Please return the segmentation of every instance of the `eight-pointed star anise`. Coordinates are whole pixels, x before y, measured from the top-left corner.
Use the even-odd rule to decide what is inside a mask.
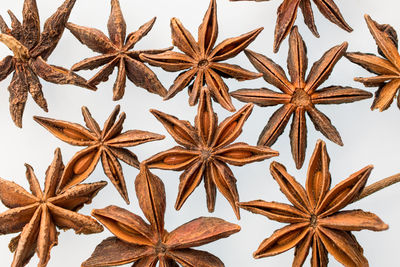
[[[312,67],[306,79],[305,76],[307,64],[306,46],[296,27],[293,27],[289,40],[288,68],[291,81],[287,80],[284,70],[270,59],[262,55],[249,50],[244,51],[257,70],[264,74],[264,80],[278,88],[282,93],[263,88],[257,90],[251,89],[243,89],[232,92],[232,96],[243,102],[252,102],[262,107],[283,104],[272,116],[259,136],[258,145],[272,146],[284,130],[292,114],[294,114],[290,132],[292,154],[297,168],[301,168],[304,163],[307,139],[307,132],[305,115],[306,111],[314,124],[315,128],[323,134],[330,140],[343,146],[339,133],[326,116],[315,107],[316,104],[339,104],[352,102],[372,97],[372,93],[349,87],[333,86],[317,89],[330,75],[337,61],[344,55],[347,48],[347,43],[336,46],[327,51]]]
[[[316,27],[310,0],[283,0],[277,11],[277,18],[275,30],[274,43],[274,53],[278,51],[282,41],[285,39],[290,32],[293,26],[297,16],[297,13],[299,6],[302,11],[305,23],[312,33],[317,37],[320,37]],[[352,28],[345,21],[339,9],[333,0],[313,0],[313,1],[321,13],[330,21],[346,31],[351,32]],[[229,0],[232,1],[255,1],[259,2],[264,1],[270,1],[268,0]]]
[[[129,200],[126,185],[121,166],[118,159],[134,167],[139,168],[139,162],[136,155],[124,147],[135,146],[144,143],[163,139],[165,136],[146,131],[136,130],[129,130],[122,133],[124,123],[126,116],[124,112],[121,113],[118,120],[116,121],[120,108],[118,104],[104,124],[103,130],[100,130],[98,123],[94,120],[89,111],[86,107],[82,107],[82,112],[87,128],[75,123],[47,118],[34,116],[34,120],[40,124],[61,140],[75,146],[86,146],[88,147],[76,153],[68,163],[61,179],[59,190],[66,190],[86,179],[94,170],[101,157],[101,159],[104,171],[126,203],[129,204]]]
[[[261,200],[239,203],[240,207],[255,213],[263,215],[272,220],[290,224],[275,232],[261,243],[257,251],[253,254],[255,258],[261,258],[276,255],[295,247],[295,254],[293,266],[302,266],[312,247],[311,267],[326,267],[328,263],[328,252],[334,256],[337,261],[348,267],[357,267],[368,266],[368,262],[363,254],[363,250],[351,232],[366,229],[376,231],[386,230],[388,226],[378,217],[372,213],[359,210],[351,210],[339,211],[360,197],[373,167],[368,166],[353,174],[330,190],[331,180],[329,169],[329,159],[324,142],[319,140],[317,143],[309,164],[305,189],[291,176],[287,173],[285,167],[277,162],[273,162],[270,167],[271,174],[278,183],[280,188],[292,205],[274,202],[268,202]]]
[[[13,51],[14,55],[5,57],[0,63],[0,81],[5,79],[12,72],[14,72],[11,82],[8,88],[10,95],[10,113],[14,122],[18,127],[22,127],[22,118],[29,91],[35,101],[41,108],[47,112],[47,103],[43,95],[42,86],[38,77],[40,77],[46,81],[58,84],[73,84],[93,90],[97,88],[89,85],[86,80],[74,73],[61,67],[49,65],[46,61],[55,48],[63,33],[65,26],[76,0],[66,0],[51,17],[46,20],[42,34],[40,31],[40,23],[36,0],[25,0],[23,10],[23,20],[22,24],[11,11],[8,11],[12,22],[10,30],[0,15],[0,41],[9,47]]]
[[[180,120],[173,116],[154,110],[150,110],[164,126],[177,143],[181,145],[159,153],[144,161],[150,168],[155,168],[180,171],[185,170],[180,177],[179,190],[175,206],[179,210],[189,196],[200,183],[204,176],[204,182],[207,198],[207,205],[210,212],[214,210],[216,199],[216,189],[218,189],[230,203],[237,217],[240,218],[239,209],[236,205],[239,197],[236,185],[236,179],[227,164],[242,166],[249,163],[266,159],[278,155],[278,152],[274,151],[267,147],[261,146],[251,146],[243,142],[231,144],[241,133],[244,123],[250,115],[253,105],[247,104],[237,112],[223,121],[218,126],[218,119],[212,108],[210,93],[207,88],[202,88],[198,108],[198,113],[195,119],[195,127],[191,126],[189,122]]]
[[[26,177],[29,183],[31,193],[27,192],[24,188],[12,182],[0,178],[0,198],[3,204],[10,209],[0,214],[0,234],[7,234],[21,232],[18,236],[13,238],[10,242],[9,247],[11,252],[15,252],[11,267],[21,267],[26,265],[34,254],[36,252],[40,260],[38,266],[45,267],[50,259],[50,251],[58,242],[58,233],[57,228],[63,230],[74,229],[77,234],[89,234],[103,232],[103,227],[95,220],[89,216],[83,215],[76,212],[86,204],[90,204],[92,200],[96,195],[107,183],[105,181],[89,184],[81,184],[67,190],[61,194],[56,193],[61,180],[61,176],[64,169],[60,150],[56,149],[53,161],[46,172],[45,185],[44,191],[42,191],[33,169],[30,165],[26,164]]]
[[[167,232],[164,227],[164,217],[166,206],[165,188],[160,178],[152,174],[145,165],[141,165],[141,170],[135,181],[135,187],[140,207],[150,224],[146,223],[142,218],[122,208],[114,206],[109,206],[103,209],[94,209],[91,214],[96,218],[115,235],[102,241],[96,248],[91,257],[82,264],[83,267],[106,266],[121,265],[134,262],[134,266],[156,266],[157,262],[160,262],[159,266],[168,267],[177,267],[179,262],[182,266],[211,267],[220,267],[225,266],[219,258],[207,252],[190,248],[200,246],[231,235],[241,230],[239,226],[214,217],[201,217],[193,220],[177,228],[171,232]]]
[[[184,53],[169,51],[155,55],[141,53],[140,57],[152,65],[162,67],[164,70],[174,72],[184,70],[175,80],[164,99],[170,99],[192,82],[193,82],[189,87],[189,104],[192,106],[197,103],[201,89],[205,83],[213,95],[212,96],[221,106],[230,111],[235,111],[228,93],[229,89],[221,77],[234,78],[238,80],[246,80],[258,78],[260,74],[248,71],[236,65],[218,62],[234,57],[246,48],[258,35],[263,28],[260,28],[237,37],[231,38],[225,40],[214,48],[215,43],[218,35],[217,9],[215,0],[211,0],[209,7],[198,30],[198,42],[196,42],[188,30],[184,28],[180,21],[176,18],[171,19],[172,40],[174,45]]]
[[[388,24],[381,25],[374,21],[367,15],[364,15],[369,29],[378,47],[378,53],[385,58],[383,58],[370,54],[356,52],[354,53],[347,53],[346,56],[349,60],[361,66],[369,71],[378,75],[378,76],[366,78],[355,78],[355,80],[362,83],[368,87],[379,87],[375,94],[375,98],[371,107],[372,110],[377,109],[384,111],[390,106],[400,87],[400,56],[398,50],[398,41],[396,31]],[[400,109],[400,94],[397,95],[397,104]]]

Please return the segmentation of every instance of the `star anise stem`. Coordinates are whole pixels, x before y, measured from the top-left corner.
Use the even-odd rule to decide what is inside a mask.
[[[400,173],[396,173],[398,174],[395,174],[386,178],[380,180],[366,187],[365,188],[358,198],[353,201],[354,202],[358,201],[370,195],[383,189],[392,185],[400,182]]]

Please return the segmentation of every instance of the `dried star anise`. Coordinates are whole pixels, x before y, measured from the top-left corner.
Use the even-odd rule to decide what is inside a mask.
[[[9,247],[11,252],[15,252],[11,267],[20,267],[25,266],[36,252],[40,260],[38,266],[45,267],[50,259],[50,249],[58,244],[58,233],[57,228],[63,230],[74,229],[77,234],[89,234],[102,232],[103,228],[98,222],[89,216],[83,215],[76,212],[86,204],[90,204],[92,200],[96,195],[107,183],[105,181],[89,184],[81,184],[71,188],[60,194],[56,193],[61,181],[60,179],[64,169],[60,150],[56,149],[53,161],[46,172],[45,187],[42,191],[33,169],[30,165],[26,164],[26,177],[29,183],[31,193],[27,192],[24,188],[12,182],[0,178],[0,198],[3,204],[10,209],[0,214],[0,234],[7,234],[21,232],[18,236],[13,238],[10,242]]]
[[[136,192],[140,207],[150,224],[146,223],[142,218],[122,208],[114,206],[109,206],[103,209],[94,209],[91,214],[115,235],[102,241],[96,248],[91,257],[82,264],[83,267],[108,266],[121,265],[134,262],[134,266],[156,266],[158,261],[160,266],[178,266],[178,262],[183,266],[211,266],[216,267],[224,265],[219,258],[205,251],[195,250],[190,247],[200,246],[231,235],[241,230],[239,226],[214,217],[201,217],[193,220],[177,228],[171,232],[167,232],[164,227],[164,217],[166,206],[165,188],[160,178],[152,174],[145,165],[141,165],[141,170],[135,181]]]
[[[317,143],[309,164],[305,189],[291,176],[287,173],[285,167],[277,162],[273,162],[270,167],[271,174],[278,183],[280,188],[292,205],[274,202],[268,202],[261,200],[239,203],[240,207],[255,213],[263,215],[272,220],[290,224],[275,232],[261,243],[257,251],[253,254],[255,258],[261,258],[276,255],[295,247],[295,254],[293,266],[302,266],[311,248],[312,248],[311,266],[315,267],[328,266],[328,252],[333,255],[335,259],[345,266],[352,267],[368,266],[368,262],[363,254],[363,250],[351,232],[366,229],[376,231],[386,230],[388,226],[379,217],[372,213],[359,210],[341,210],[359,197],[363,190],[373,167],[368,166],[353,174],[330,190],[331,180],[329,169],[329,159],[324,142],[319,140]]]
[[[369,29],[378,47],[378,52],[383,58],[370,54],[356,52],[354,53],[347,53],[346,56],[349,60],[361,66],[371,72],[379,76],[364,78],[357,77],[355,80],[362,83],[368,87],[379,87],[375,94],[375,98],[371,107],[372,110],[377,109],[384,111],[390,106],[400,87],[400,56],[398,50],[398,41],[396,31],[388,24],[381,25],[374,21],[368,16],[368,15],[364,15]],[[400,94],[397,95],[397,104],[400,109]]]
[[[295,22],[297,15],[298,7],[302,10],[304,21],[307,26],[315,37],[320,37],[316,27],[310,0],[283,0],[277,11],[277,20],[275,29],[274,44],[274,53],[278,51],[282,41],[286,38]],[[347,24],[335,3],[334,0],[313,0],[313,1],[321,13],[330,21],[346,31],[351,32],[352,28]],[[270,0],[229,0],[232,1],[254,1],[261,2]]]
[[[231,144],[241,133],[244,123],[250,115],[253,105],[247,104],[237,112],[223,121],[218,126],[218,117],[213,111],[210,94],[207,88],[202,88],[198,108],[198,113],[195,119],[195,128],[187,121],[180,120],[175,117],[156,110],[150,110],[164,126],[177,143],[181,145],[159,153],[143,162],[151,168],[155,168],[180,171],[185,170],[180,177],[180,185],[175,207],[178,211],[189,196],[200,183],[203,178],[207,197],[207,205],[210,212],[214,210],[216,199],[216,189],[218,189],[230,203],[237,217],[240,218],[239,209],[235,204],[239,199],[235,177],[227,164],[242,166],[249,163],[266,159],[277,155],[280,153],[263,146],[251,146],[243,142]]]
[[[258,78],[260,74],[248,71],[236,65],[218,62],[234,57],[242,51],[256,38],[263,28],[260,28],[237,37],[231,38],[225,40],[214,48],[218,33],[217,9],[215,0],[211,0],[209,7],[198,30],[198,42],[196,42],[188,30],[184,28],[180,21],[176,18],[171,18],[171,27],[173,44],[184,53],[169,51],[159,54],[154,55],[142,53],[140,58],[152,65],[160,67],[167,71],[174,72],[184,70],[175,80],[164,99],[169,99],[189,85],[189,105],[194,106],[198,101],[201,89],[205,83],[210,90],[213,98],[224,108],[230,111],[235,111],[235,107],[231,104],[231,99],[228,92],[229,90],[222,78],[234,78],[238,80],[246,80]]]
[[[88,147],[76,153],[68,163],[60,181],[59,191],[64,191],[85,180],[94,170],[101,157],[103,169],[106,174],[124,200],[129,204],[129,200],[126,185],[121,166],[118,159],[134,167],[139,168],[139,162],[136,155],[124,147],[135,146],[144,143],[163,139],[165,136],[145,131],[137,130],[129,130],[122,133],[124,123],[126,116],[124,112],[121,113],[118,120],[116,121],[120,108],[118,104],[105,123],[102,131],[96,121],[95,121],[86,107],[82,107],[82,113],[85,122],[88,129],[78,124],[64,121],[41,117],[34,116],[34,120],[51,132],[55,136],[61,140],[75,146],[86,146]]]
[[[12,22],[10,30],[0,15],[0,41],[9,47],[13,51],[14,55],[5,57],[0,63],[0,81],[5,79],[10,73],[14,72],[11,82],[8,88],[10,95],[10,113],[14,122],[18,127],[22,127],[22,118],[29,91],[35,101],[43,110],[47,112],[47,103],[43,95],[42,86],[38,77],[40,77],[46,81],[58,84],[73,84],[93,90],[97,88],[89,85],[86,80],[74,73],[64,68],[48,64],[46,61],[55,48],[63,33],[65,26],[76,0],[66,0],[51,17],[46,20],[42,34],[40,31],[40,26],[39,17],[36,0],[25,0],[23,10],[23,22],[21,23],[11,11],[8,11]]]
[[[92,69],[105,65],[97,74],[87,82],[94,86],[108,79],[116,66],[118,69],[118,75],[113,88],[113,100],[118,100],[122,98],[125,91],[126,81],[126,77],[137,86],[145,89],[150,92],[161,96],[165,96],[167,92],[157,77],[142,61],[139,57],[139,53],[157,54],[173,49],[171,48],[156,50],[141,50],[139,51],[131,50],[137,42],[147,35],[153,26],[156,18],[154,18],[140,27],[137,31],[130,33],[126,38],[126,24],[118,0],[111,0],[111,13],[107,25],[110,38],[106,36],[99,30],[76,25],[72,23],[67,23],[66,27],[70,30],[73,35],[83,44],[87,46],[93,51],[103,54],[101,55],[85,59],[72,66],[73,71]]]
[[[357,101],[371,97],[372,93],[349,87],[333,86],[317,89],[330,75],[337,61],[344,55],[347,48],[346,42],[327,51],[312,67],[306,79],[305,75],[308,63],[306,52],[306,46],[296,27],[293,27],[289,40],[288,68],[291,81],[287,80],[284,70],[270,59],[253,51],[246,50],[245,53],[257,70],[263,73],[264,80],[281,90],[282,94],[265,88],[257,89],[243,89],[230,93],[235,98],[244,102],[251,102],[262,107],[283,104],[272,116],[259,136],[258,145],[272,146],[284,130],[292,114],[294,116],[291,127],[290,134],[292,154],[297,168],[301,168],[304,162],[307,140],[307,133],[305,111],[309,115],[316,129],[332,141],[343,146],[341,138],[337,130],[331,123],[330,119],[315,107],[316,104],[339,104]]]

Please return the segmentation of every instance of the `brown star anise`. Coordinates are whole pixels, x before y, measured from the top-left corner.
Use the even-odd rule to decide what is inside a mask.
[[[385,58],[383,58],[370,54],[361,53],[357,52],[353,53],[347,53],[346,56],[349,60],[361,66],[369,71],[378,75],[378,76],[367,78],[355,78],[355,80],[362,83],[368,87],[379,87],[375,94],[375,98],[371,107],[372,110],[377,109],[384,111],[390,106],[400,87],[400,56],[398,50],[398,41],[396,31],[388,24],[381,25],[374,21],[368,16],[368,15],[364,15],[369,29],[378,47],[378,53]],[[400,93],[397,97],[397,104],[400,109]]]
[[[261,200],[239,203],[240,207],[255,213],[263,215],[272,220],[290,224],[275,232],[268,238],[263,241],[253,256],[259,258],[276,255],[295,247],[295,254],[293,266],[302,266],[311,248],[312,248],[311,266],[315,267],[328,266],[328,252],[333,255],[336,260],[348,267],[368,266],[368,262],[363,254],[363,250],[351,232],[366,229],[376,231],[386,230],[388,226],[379,217],[372,213],[359,210],[353,210],[339,211],[360,197],[373,167],[368,166],[353,174],[330,190],[331,180],[329,169],[329,159],[324,142],[319,140],[317,143],[309,164],[305,189],[291,176],[287,173],[285,167],[274,161],[270,166],[270,170],[273,177],[278,183],[280,188],[292,205],[274,202],[268,202]]]
[[[316,27],[310,0],[283,0],[277,11],[277,18],[275,30],[274,43],[274,53],[278,51],[282,41],[286,38],[295,22],[297,15],[297,13],[299,6],[302,11],[305,23],[315,37],[320,37]],[[313,1],[321,13],[330,21],[346,31],[351,32],[352,28],[345,21],[339,9],[333,0],[313,0]],[[254,1],[261,2],[270,0],[229,0],[232,1]]]
[[[230,111],[235,111],[230,98],[227,85],[223,81],[222,77],[229,78],[234,78],[238,80],[246,80],[258,78],[260,74],[248,71],[236,65],[218,62],[234,57],[242,51],[256,38],[263,28],[260,28],[237,37],[231,38],[225,40],[214,48],[215,43],[218,35],[217,9],[215,0],[211,0],[209,7],[198,30],[198,42],[196,42],[188,30],[184,28],[180,21],[176,18],[171,18],[171,27],[173,44],[184,53],[169,51],[154,55],[142,53],[139,57],[152,65],[161,67],[167,71],[174,72],[184,70],[175,80],[164,99],[170,99],[192,82],[193,82],[189,87],[189,104],[192,106],[197,103],[201,89],[205,83],[210,90],[213,97],[221,106]]]
[[[218,189],[230,203],[237,217],[240,218],[239,209],[236,205],[239,197],[236,185],[236,179],[227,164],[242,166],[249,163],[266,159],[280,154],[264,146],[251,146],[243,142],[231,144],[241,133],[244,123],[250,115],[253,105],[247,104],[233,115],[226,119],[218,125],[218,116],[213,110],[209,91],[204,87],[201,92],[197,115],[195,119],[195,127],[191,126],[189,122],[180,120],[175,117],[156,110],[150,110],[164,126],[177,143],[181,145],[159,153],[143,162],[151,168],[155,168],[180,171],[185,170],[180,177],[180,185],[175,207],[178,211],[189,196],[200,183],[203,178],[207,197],[207,205],[210,212],[214,210],[216,198],[216,189]]]
[[[164,229],[164,217],[166,206],[165,188],[160,178],[152,174],[145,165],[141,165],[141,170],[135,181],[135,187],[140,207],[150,224],[146,223],[142,218],[122,208],[114,206],[109,206],[103,209],[94,209],[91,214],[115,235],[102,241],[96,248],[91,257],[83,263],[81,267],[110,266],[121,265],[134,262],[134,266],[156,266],[157,262],[160,262],[159,266],[178,266],[177,262],[183,266],[212,267],[225,266],[219,258],[207,252],[192,249],[191,247],[200,246],[231,235],[239,231],[241,227],[218,218],[210,217],[201,217],[193,220],[177,228],[169,233]]]
[[[86,107],[82,107],[82,112],[87,128],[75,123],[47,118],[34,116],[34,120],[44,127],[61,140],[75,146],[86,146],[88,147],[76,153],[68,163],[60,181],[59,191],[64,191],[85,180],[94,170],[101,157],[101,159],[104,171],[126,203],[129,204],[129,200],[126,185],[121,166],[118,159],[134,167],[139,168],[139,162],[136,155],[124,147],[135,146],[144,143],[163,139],[165,136],[145,131],[137,130],[129,130],[122,133],[124,123],[126,116],[124,112],[121,113],[118,120],[116,120],[121,107],[117,105],[105,123],[102,131],[96,121],[95,121]]]
[[[36,251],[40,261],[38,266],[46,266],[50,258],[50,249],[58,244],[58,233],[57,228],[63,230],[74,229],[77,234],[89,234],[102,232],[103,228],[98,222],[89,216],[82,215],[76,212],[86,204],[90,204],[92,200],[97,194],[107,183],[105,181],[89,184],[81,184],[67,190],[59,195],[56,190],[60,184],[60,179],[64,169],[60,150],[57,148],[55,152],[54,159],[46,172],[45,185],[43,193],[33,169],[30,165],[26,164],[26,177],[29,183],[31,193],[27,192],[24,188],[12,182],[0,178],[0,198],[3,204],[10,209],[0,214],[0,234],[7,234],[21,232],[18,236],[13,238],[10,242],[9,247],[11,252],[15,252],[11,267],[21,267],[27,264]]]
[[[281,94],[265,88],[257,89],[242,89],[231,93],[233,97],[243,102],[252,102],[262,107],[283,104],[272,116],[259,136],[258,145],[272,146],[283,132],[292,114],[294,114],[290,132],[292,154],[297,168],[301,168],[304,162],[307,140],[307,132],[305,115],[306,111],[314,124],[315,128],[323,134],[330,140],[338,144],[343,145],[341,138],[337,130],[331,123],[330,119],[315,107],[316,104],[339,104],[352,102],[372,97],[371,93],[350,87],[330,86],[317,90],[320,85],[329,77],[337,61],[344,55],[347,48],[346,42],[327,51],[312,67],[306,80],[305,76],[307,64],[306,46],[296,27],[293,27],[289,40],[288,68],[291,81],[287,80],[284,70],[270,59],[253,51],[246,50],[245,53],[257,70],[264,74],[263,79],[283,92]]]
[[[10,95],[10,113],[14,122],[18,127],[22,127],[22,118],[29,91],[35,101],[43,110],[47,112],[47,103],[43,95],[42,86],[38,77],[40,77],[46,81],[58,84],[73,84],[93,90],[97,88],[87,84],[86,80],[76,74],[61,67],[49,65],[46,61],[55,48],[63,33],[65,26],[76,0],[66,0],[51,17],[46,20],[42,34],[40,31],[40,26],[39,17],[36,0],[25,0],[23,10],[23,20],[22,24],[10,10],[8,12],[11,18],[12,24],[12,29],[8,27],[0,15],[0,41],[9,47],[13,51],[14,55],[5,57],[0,63],[0,81],[5,79],[10,73],[14,72],[11,82],[8,88]]]
[[[156,18],[154,18],[142,26],[136,31],[128,34],[125,41],[126,31],[126,24],[118,0],[111,0],[111,13],[107,25],[110,38],[106,36],[99,30],[76,25],[72,23],[67,23],[67,27],[76,38],[83,44],[87,46],[93,51],[103,54],[101,55],[85,59],[72,66],[73,71],[92,69],[105,65],[97,74],[87,82],[94,86],[108,79],[116,66],[118,69],[118,75],[113,87],[113,100],[118,100],[122,98],[125,91],[126,77],[137,86],[145,89],[149,92],[164,96],[168,93],[156,76],[142,61],[139,57],[140,53],[156,54],[171,50],[172,48],[156,50],[143,50],[139,51],[131,50],[137,42],[147,35],[153,26]]]

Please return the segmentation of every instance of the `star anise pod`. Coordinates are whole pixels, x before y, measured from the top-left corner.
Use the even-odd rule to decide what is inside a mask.
[[[13,51],[14,55],[5,57],[0,63],[0,81],[5,79],[10,73],[14,72],[11,82],[8,88],[10,95],[10,113],[14,122],[18,127],[22,127],[22,118],[29,91],[35,101],[43,110],[47,112],[47,103],[43,95],[42,86],[38,77],[52,83],[61,84],[73,84],[93,90],[97,88],[89,85],[86,80],[74,73],[64,68],[48,64],[46,61],[55,48],[63,33],[65,26],[76,0],[66,0],[51,17],[46,20],[42,34],[40,31],[40,26],[39,17],[36,0],[25,0],[23,10],[23,20],[22,24],[11,11],[8,11],[12,22],[10,30],[0,15],[0,41],[9,47]]]
[[[135,181],[135,186],[140,208],[150,224],[146,222],[140,217],[122,208],[115,206],[109,206],[103,209],[94,209],[91,214],[115,235],[102,241],[96,248],[90,258],[83,263],[81,267],[110,266],[121,265],[134,262],[134,266],[156,266],[158,261],[160,266],[178,266],[178,262],[183,266],[211,266],[216,267],[224,265],[219,258],[205,251],[195,250],[190,247],[200,246],[231,235],[241,230],[239,226],[214,217],[201,217],[193,220],[177,228],[171,232],[166,231],[164,227],[164,217],[166,206],[165,188],[160,178],[152,174],[145,165],[141,165],[141,170]]]
[[[227,164],[242,166],[249,163],[266,159],[278,155],[279,153],[267,147],[259,146],[252,146],[242,142],[231,144],[241,134],[244,123],[250,115],[253,108],[253,104],[247,104],[237,112],[223,121],[218,126],[218,118],[212,107],[210,92],[204,87],[201,92],[197,115],[195,119],[195,128],[187,121],[180,120],[175,117],[156,110],[150,110],[164,126],[179,145],[159,153],[143,162],[151,168],[155,168],[180,171],[184,170],[180,177],[179,190],[175,206],[178,211],[189,196],[200,183],[203,178],[207,197],[207,205],[210,212],[214,211],[217,188],[230,203],[237,217],[240,218],[239,209],[235,204],[239,199],[235,177]]]
[[[277,19],[276,23],[273,48],[275,53],[278,51],[282,42],[289,34],[296,20],[298,8],[300,8],[304,18],[304,22],[313,34],[315,36],[319,38],[319,34],[316,26],[310,0],[283,0],[277,11]],[[345,21],[339,9],[333,0],[312,0],[322,14],[324,16],[330,21],[348,32],[353,30]],[[232,1],[252,1],[261,2],[270,0],[229,0]]]
[[[47,118],[34,116],[34,120],[51,132],[55,136],[61,140],[75,146],[86,146],[88,147],[76,153],[68,163],[61,179],[58,191],[64,191],[85,180],[94,170],[101,157],[102,166],[104,171],[126,203],[129,204],[129,200],[126,185],[121,166],[118,159],[134,167],[139,168],[139,162],[136,155],[124,147],[130,147],[149,142],[163,139],[165,136],[146,131],[136,130],[129,130],[122,133],[124,123],[126,116],[123,111],[116,122],[117,116],[121,107],[117,105],[105,123],[102,131],[91,115],[87,107],[82,107],[82,112],[87,128],[75,123]]]
[[[108,79],[116,66],[118,69],[118,75],[113,88],[113,100],[118,100],[122,98],[125,91],[126,81],[126,77],[137,86],[145,89],[150,92],[161,96],[165,96],[167,92],[153,71],[146,66],[139,57],[139,53],[158,54],[173,49],[171,48],[156,50],[131,50],[137,42],[147,35],[153,26],[156,18],[154,18],[140,27],[137,31],[130,33],[126,38],[126,24],[118,0],[111,0],[111,12],[107,26],[108,26],[109,38],[103,33],[97,29],[80,26],[71,23],[67,23],[67,27],[78,40],[95,52],[101,53],[101,55],[85,59],[73,65],[71,69],[75,71],[98,68],[103,65],[105,66],[93,77],[87,82],[94,86]]]
[[[258,145],[272,146],[284,130],[293,113],[293,119],[290,132],[292,154],[298,170],[304,163],[307,140],[305,112],[309,115],[316,129],[336,144],[343,145],[341,138],[337,130],[331,123],[330,119],[315,107],[316,104],[339,104],[357,101],[371,97],[372,93],[349,87],[333,86],[317,89],[330,75],[337,61],[345,54],[347,47],[347,42],[329,49],[312,67],[306,79],[305,75],[308,63],[306,52],[306,46],[296,27],[293,27],[289,40],[288,68],[291,81],[288,80],[283,69],[267,57],[249,50],[244,52],[258,71],[262,72],[265,81],[278,88],[282,94],[265,88],[257,89],[242,89],[231,93],[233,97],[243,102],[251,102],[262,107],[283,104],[272,116],[259,136]]]
[[[236,111],[231,102],[227,87],[222,78],[234,78],[238,80],[246,80],[258,78],[260,74],[248,71],[236,65],[219,62],[234,57],[242,51],[256,38],[263,28],[259,28],[255,30],[237,37],[227,39],[214,47],[218,34],[217,12],[216,1],[211,0],[209,7],[198,30],[198,43],[190,33],[181,23],[177,18],[171,18],[171,24],[172,38],[173,44],[184,53],[169,51],[154,55],[142,53],[139,57],[152,65],[160,67],[167,71],[174,72],[184,70],[175,80],[164,99],[169,99],[189,85],[189,105],[194,106],[198,101],[201,89],[205,83],[210,90],[214,99],[223,107],[230,111]]]
[[[293,266],[302,266],[312,247],[311,267],[328,266],[328,252],[338,261],[345,266],[352,267],[368,266],[368,262],[363,254],[363,250],[351,232],[366,229],[376,231],[387,230],[388,226],[379,217],[372,213],[359,210],[350,210],[340,211],[346,206],[358,199],[364,188],[373,167],[370,165],[351,175],[331,189],[331,177],[329,171],[329,159],[324,142],[319,140],[317,143],[309,164],[305,189],[291,176],[287,172],[284,166],[276,162],[271,163],[270,170],[273,177],[278,183],[280,188],[292,205],[274,202],[268,202],[261,200],[239,203],[240,207],[255,213],[263,215],[272,220],[290,224],[275,232],[268,238],[263,241],[253,255],[256,259],[276,255],[295,247],[295,254]]]
[[[383,58],[370,54],[357,52],[353,53],[347,53],[346,56],[349,60],[361,66],[371,72],[379,76],[364,78],[357,77],[355,80],[362,83],[368,87],[379,87],[375,94],[375,98],[371,107],[372,110],[377,109],[384,111],[390,106],[400,87],[400,56],[398,50],[398,41],[396,31],[388,24],[381,25],[374,21],[368,15],[364,15],[369,29],[378,47],[378,52]],[[400,109],[400,94],[397,95],[397,104]]]
[[[27,192],[24,188],[12,182],[0,178],[0,198],[2,203],[10,209],[0,214],[0,234],[21,233],[10,241],[9,247],[11,252],[15,252],[11,267],[20,267],[26,265],[36,252],[40,260],[38,266],[46,266],[50,258],[50,249],[58,244],[58,233],[57,228],[63,230],[74,229],[77,234],[89,234],[102,232],[103,228],[98,222],[89,216],[83,215],[76,212],[86,204],[90,204],[92,200],[97,194],[107,183],[105,181],[89,184],[81,184],[71,188],[60,194],[56,190],[60,184],[60,179],[64,169],[60,150],[57,147],[52,164],[48,168],[46,172],[45,185],[44,191],[42,191],[33,169],[30,165],[26,164],[26,177],[29,183],[31,193]]]

